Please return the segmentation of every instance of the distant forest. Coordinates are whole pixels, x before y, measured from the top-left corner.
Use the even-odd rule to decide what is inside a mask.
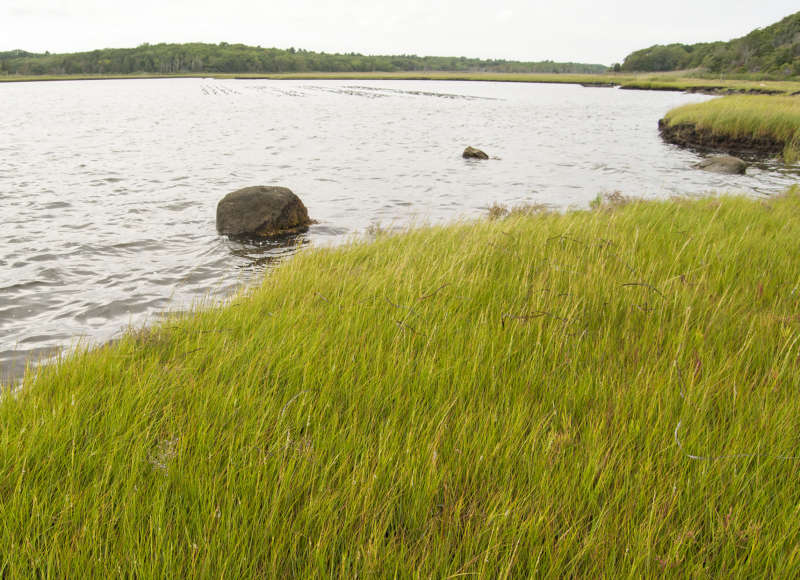
[[[461,57],[421,57],[413,55],[385,56],[364,55],[355,53],[343,54],[321,53],[292,48],[287,50],[223,43],[217,44],[191,43],[187,44],[144,44],[136,48],[95,50],[90,52],[62,54],[36,54],[19,50],[0,53],[0,75],[128,74],[249,73],[442,71],[472,71],[514,73],[603,73],[608,68],[598,64],[560,63],[551,61],[525,62],[498,60],[485,60]]]
[[[800,11],[766,28],[754,30],[744,37],[725,42],[702,43],[690,45],[680,44],[658,45],[635,52],[626,57],[621,67],[623,71],[633,72],[642,71],[667,71],[693,69],[701,69],[709,73],[748,74],[754,73],[779,77],[800,76]]]

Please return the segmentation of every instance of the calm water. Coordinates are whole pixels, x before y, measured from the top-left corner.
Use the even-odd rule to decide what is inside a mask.
[[[699,156],[661,143],[656,121],[673,106],[709,98],[684,94],[527,84],[393,81],[224,81],[192,79],[0,84],[0,378],[17,377],[26,364],[83,340],[97,343],[118,336],[126,326],[150,322],[165,310],[186,308],[199,299],[224,296],[292,248],[245,246],[216,235],[214,208],[224,194],[247,185],[285,185],[300,195],[318,223],[304,238],[311,244],[339,243],[375,224],[398,226],[414,222],[439,222],[480,215],[490,203],[539,202],[559,208],[584,207],[600,192],[618,190],[627,195],[662,197],[673,194],[733,191],[768,196],[797,181],[797,170],[765,165],[742,176],[719,176],[690,169]],[[463,161],[459,154],[467,144],[482,148],[495,158],[487,162]]]

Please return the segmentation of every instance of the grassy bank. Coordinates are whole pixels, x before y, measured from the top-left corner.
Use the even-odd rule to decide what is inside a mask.
[[[794,81],[749,80],[743,79],[718,79],[672,76],[664,74],[660,76],[642,75],[621,83],[622,88],[644,90],[666,90],[718,94],[752,93],[757,94],[769,94],[778,95],[796,93],[800,90],[800,82]]]
[[[800,284],[796,250],[800,232],[800,192],[767,201],[733,198],[637,203],[614,198],[592,211],[529,216],[517,211],[504,219],[417,230],[348,247],[303,252],[268,275],[262,287],[228,305],[185,316],[45,369],[0,403],[0,564],[3,576],[270,577],[390,576],[451,577],[568,576],[796,576],[800,571],[798,489],[800,408]]]
[[[760,92],[772,94],[787,94],[800,91],[800,82],[784,81],[723,80],[703,79],[664,73],[649,73],[644,75],[622,74],[553,74],[454,72],[442,72],[413,71],[394,73],[375,72],[365,73],[333,73],[317,72],[274,74],[229,74],[141,75],[44,75],[25,76],[17,75],[0,76],[0,82],[17,82],[93,80],[137,78],[207,78],[230,79],[315,80],[323,79],[342,80],[430,80],[580,84],[592,86],[618,86],[626,89],[686,91],[716,93],[737,93]]]
[[[738,149],[758,148],[760,144],[773,148],[788,162],[800,160],[800,96],[752,96],[736,95],[713,100],[704,103],[685,105],[669,112],[662,123],[662,129],[672,129],[678,143],[682,136],[682,128],[685,136],[685,145],[705,145],[704,141],[717,144],[734,152]]]

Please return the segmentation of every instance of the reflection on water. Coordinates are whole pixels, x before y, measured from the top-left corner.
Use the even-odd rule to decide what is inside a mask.
[[[262,270],[268,266],[277,264],[283,259],[299,250],[303,246],[310,243],[308,233],[298,233],[300,234],[287,235],[270,238],[261,238],[238,236],[230,240],[230,254],[238,258],[237,269]]]
[[[27,362],[56,352],[77,340],[107,341],[127,327],[156,319],[159,312],[190,307],[194,301],[224,297],[302,246],[340,243],[371,228],[396,228],[412,223],[441,222],[482,214],[490,204],[541,203],[557,208],[584,207],[600,192],[617,190],[626,195],[653,197],[729,190],[768,196],[797,181],[797,169],[769,163],[756,165],[744,176],[723,176],[690,169],[699,155],[660,142],[656,122],[669,108],[708,96],[532,84],[398,81],[275,81],[186,79],[0,84],[0,205],[0,375],[17,375]],[[298,238],[254,244],[218,237],[214,222],[217,202],[227,193],[248,185],[286,185],[302,198],[316,224]],[[478,146],[494,158],[487,162],[464,161],[460,154],[467,145]]]

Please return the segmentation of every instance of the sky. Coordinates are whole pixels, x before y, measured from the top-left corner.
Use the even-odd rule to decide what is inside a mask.
[[[622,61],[629,52],[656,44],[701,42],[733,39],[798,11],[798,0],[674,0],[658,3],[647,0],[400,0],[335,0],[139,0],[131,3],[114,0],[0,0],[0,51],[18,49],[36,52],[74,52],[105,48],[134,47],[143,43],[182,42],[241,43],[256,46],[284,48],[294,47],[317,51],[478,57],[530,61],[548,60],[608,64]]]

